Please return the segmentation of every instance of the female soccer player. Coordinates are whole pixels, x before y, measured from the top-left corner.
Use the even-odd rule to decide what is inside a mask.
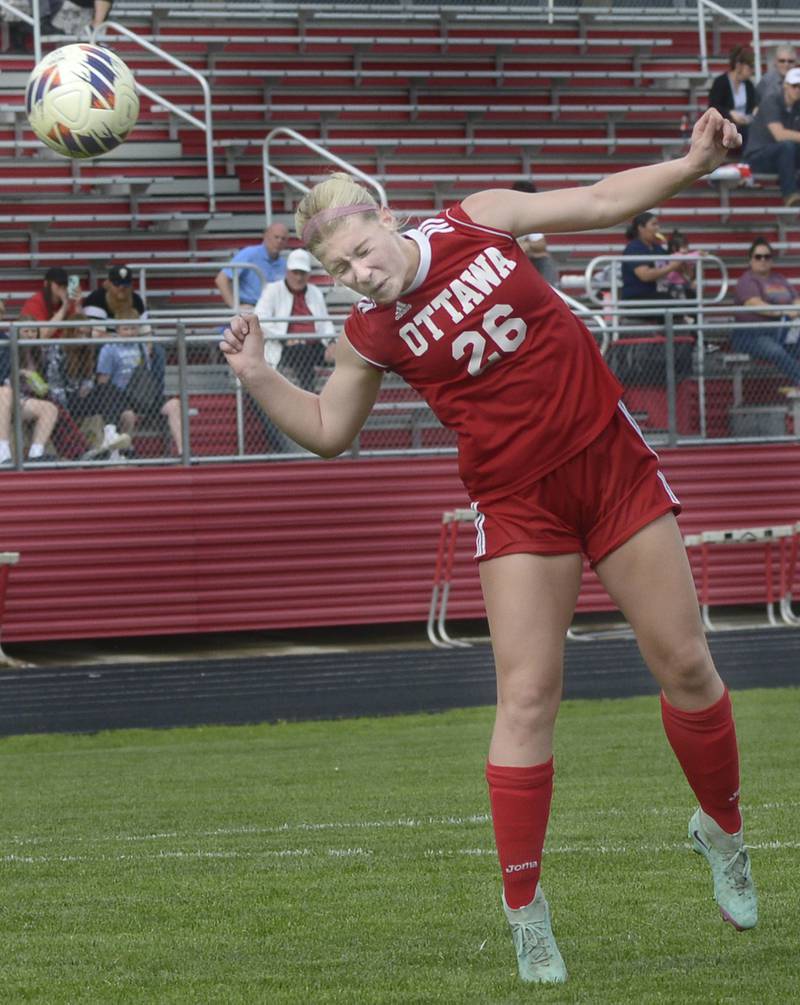
[[[690,150],[684,158],[614,174],[591,186],[533,194],[504,190],[483,191],[401,235],[389,209],[378,207],[369,192],[347,175],[334,175],[307,193],[296,212],[297,234],[333,277],[364,297],[353,309],[338,343],[335,370],[319,395],[295,387],[265,363],[262,332],[253,315],[234,317],[221,345],[233,370],[270,418],[293,440],[326,458],[347,449],[371,411],[385,370],[393,370],[421,392],[442,423],[458,432],[460,473],[477,514],[477,554],[496,661],[498,702],[486,773],[503,885],[503,898],[523,981],[560,982],[567,978],[538,878],[553,786],[553,730],[561,695],[564,638],[577,601],[584,553],[632,626],[647,664],[662,689],[661,706],[666,735],[700,804],[688,825],[693,848],[710,860],[716,898],[724,918],[741,930],[756,924],[756,902],[739,809],[738,750],[729,696],[712,662],[701,625],[694,585],[675,517],[680,507],[636,425],[620,401],[621,387],[605,365],[590,334],[542,280],[516,244],[518,235],[610,227],[673,195],[720,164],[741,141],[734,126],[711,108],[695,123]]]

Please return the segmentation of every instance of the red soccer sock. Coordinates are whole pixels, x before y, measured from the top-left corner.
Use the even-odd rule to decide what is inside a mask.
[[[737,740],[729,693],[726,689],[720,700],[708,708],[696,711],[684,711],[673,707],[661,693],[662,720],[668,740],[703,811],[715,820],[724,831],[733,834],[741,828],[741,815],[739,809],[739,762]]]
[[[499,766],[487,763],[486,771],[497,850],[502,872],[506,903],[510,908],[517,909],[530,903],[535,895],[540,873],[542,852],[549,814],[553,785],[553,757],[539,765],[524,767]]]

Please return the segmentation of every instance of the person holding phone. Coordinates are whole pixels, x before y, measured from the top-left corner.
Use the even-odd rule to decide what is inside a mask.
[[[20,313],[35,321],[63,321],[71,319],[81,309],[82,295],[79,276],[72,277],[74,281],[70,288],[70,278],[62,267],[51,267],[45,274],[42,287],[25,302]],[[62,337],[64,331],[58,328],[47,327],[40,329],[40,337],[45,339]]]

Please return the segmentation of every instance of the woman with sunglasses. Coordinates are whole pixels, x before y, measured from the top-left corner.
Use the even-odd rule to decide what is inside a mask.
[[[790,385],[781,391],[794,397],[800,395],[800,341],[797,337],[797,321],[800,317],[800,296],[786,277],[772,269],[774,251],[767,238],[757,237],[752,243],[748,253],[749,267],[738,280],[735,293],[735,304],[760,310],[736,313],[735,321],[753,326],[731,331],[730,345],[734,350],[773,363],[788,379]],[[773,322],[781,320],[787,323],[779,327],[762,325],[761,322]]]

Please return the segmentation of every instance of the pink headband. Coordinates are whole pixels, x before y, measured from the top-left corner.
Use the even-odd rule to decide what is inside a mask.
[[[309,219],[303,229],[301,240],[306,247],[314,235],[323,225],[332,220],[354,214],[373,211],[378,212],[379,208],[376,204],[370,203],[366,204],[362,203],[339,207],[328,208],[319,212]]]

